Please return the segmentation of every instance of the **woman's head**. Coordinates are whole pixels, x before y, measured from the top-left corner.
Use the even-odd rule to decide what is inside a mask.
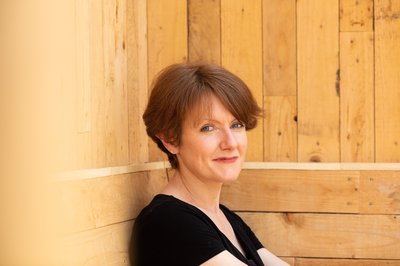
[[[161,138],[165,141],[173,144],[179,146],[184,122],[192,122],[190,121],[185,121],[189,116],[195,120],[196,114],[200,115],[211,110],[211,99],[214,95],[232,115],[239,121],[245,125],[246,130],[252,129],[256,126],[258,117],[262,113],[246,84],[239,78],[230,72],[219,66],[208,64],[174,64],[162,70],[155,80],[152,89],[148,104],[143,116],[144,121],[147,129],[147,133],[157,144],[160,149],[167,154],[172,167],[179,168],[177,156],[166,149],[161,140]]]

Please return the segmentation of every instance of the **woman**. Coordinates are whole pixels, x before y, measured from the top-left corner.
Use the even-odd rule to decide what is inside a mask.
[[[146,125],[148,134],[168,156],[171,166],[175,171],[168,184],[139,215],[134,225],[132,259],[136,266],[176,265],[230,265],[288,265],[265,249],[250,229],[241,218],[219,203],[222,184],[236,180],[240,172],[245,156],[247,145],[246,131],[254,128],[262,112],[244,82],[236,76],[221,67],[205,64],[175,64],[163,70],[155,81],[143,118]]]

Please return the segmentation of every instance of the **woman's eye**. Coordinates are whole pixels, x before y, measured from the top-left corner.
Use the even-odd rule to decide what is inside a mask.
[[[237,123],[233,123],[231,127],[231,128],[236,129],[244,128],[244,124],[239,122],[235,122]]]
[[[207,125],[203,126],[200,130],[202,132],[209,132],[213,130],[215,128],[211,125]]]

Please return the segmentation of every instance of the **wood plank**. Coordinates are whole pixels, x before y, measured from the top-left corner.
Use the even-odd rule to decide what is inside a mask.
[[[90,51],[91,65],[90,69],[91,77],[91,112],[92,116],[91,137],[91,148],[90,155],[92,168],[104,167],[107,166],[106,161],[106,129],[105,118],[106,114],[105,105],[105,80],[106,78],[104,65],[106,64],[104,55],[103,26],[103,6],[101,1],[92,1],[90,7],[90,45],[91,49]]]
[[[356,31],[360,32],[373,31],[374,7],[374,0],[340,0],[340,32],[352,32]]]
[[[392,163],[321,163],[317,164],[313,163],[290,163],[268,162],[244,162],[242,169],[247,170],[296,170],[333,171],[344,170],[359,171],[363,170],[396,171],[400,171],[400,164]],[[56,182],[77,180],[84,179],[88,179],[107,176],[155,170],[165,169],[170,170],[170,163],[166,161],[158,161],[160,162],[141,163],[115,167],[97,168],[60,172],[52,176],[52,180]]]
[[[334,214],[303,214],[281,213],[239,213],[242,218],[246,221],[265,246],[275,254],[279,256],[311,257],[326,258],[349,258],[372,259],[399,259],[400,239],[399,229],[400,227],[400,217],[395,215],[368,215]]]
[[[400,214],[400,171],[361,171],[360,182],[360,190],[361,194],[360,205],[360,209],[362,213],[391,214]]]
[[[104,107],[106,112],[105,120],[106,138],[106,166],[112,166],[128,164],[129,159],[128,144],[128,110],[127,87],[127,71],[126,36],[125,27],[126,29],[126,0],[120,0],[117,2],[114,0],[103,1],[103,31],[104,51],[103,51],[105,62],[104,66],[105,76],[105,103]]]
[[[265,96],[264,101],[265,116],[264,123],[264,161],[275,162],[297,162],[297,100],[296,96]]]
[[[79,233],[65,237],[62,241],[63,251],[60,264],[66,266],[78,266],[83,265],[87,266],[110,265],[130,265],[129,258],[129,246],[133,225],[133,221],[126,221],[128,222],[119,223]]]
[[[322,265],[327,266],[400,266],[400,260],[373,260],[351,259],[337,259],[333,258],[329,259],[320,259],[300,258],[296,258],[295,261],[295,266],[318,266]]]
[[[400,162],[400,91],[398,87],[400,83],[400,22],[399,18],[400,8],[400,1],[377,0],[375,3],[375,99],[376,97],[375,106],[376,142],[376,162]]]
[[[59,200],[60,209],[59,211],[61,218],[62,224],[60,224],[63,231],[69,232],[80,231],[85,230],[91,228],[95,228],[95,223],[90,196],[90,188],[86,179],[81,181],[67,182],[60,184],[57,189],[59,196],[58,200]]]
[[[145,126],[142,120],[142,115],[146,107],[148,96],[147,47],[147,1],[127,1],[127,8],[126,48],[127,54],[127,86],[128,108],[129,132],[129,163],[149,162],[149,156],[148,145],[149,139],[146,132]]]
[[[183,62],[187,61],[187,4],[187,0],[174,0],[164,1],[150,0],[147,2],[148,26],[148,72],[149,82],[151,83],[158,72],[170,64]],[[158,148],[151,140],[149,143],[149,151],[150,161],[166,160],[167,156],[162,153]]]
[[[280,259],[281,259],[287,263],[292,266],[295,266],[295,258],[287,257],[280,257]]]
[[[338,19],[338,1],[334,0],[321,1],[317,0],[302,0],[297,2],[297,39],[298,79],[298,160],[301,162],[336,162],[340,161],[339,136],[339,105],[338,82],[338,72],[339,64],[338,59],[339,49],[338,44],[339,38],[338,34],[339,30]]]
[[[244,170],[237,181],[231,184],[225,184],[221,197],[221,202],[234,210],[240,211],[309,212],[327,212],[358,213],[359,209],[359,173],[355,171],[309,171],[261,170]]]
[[[373,56],[374,52],[373,45],[374,40],[372,32],[340,33],[340,90],[341,134],[341,162],[375,162],[374,107],[374,65]]]
[[[148,204],[155,194],[156,194],[167,184],[167,179],[165,170],[159,170],[148,173],[146,172],[105,177],[93,179],[72,181],[59,183],[60,212],[63,218],[65,230],[67,232],[76,232],[96,228],[123,221],[134,219],[144,206]]]
[[[224,67],[236,74],[248,85],[259,105],[263,106],[262,71],[262,5],[261,0],[248,1],[244,0],[221,0],[221,62]],[[261,119],[257,128],[248,133],[248,140],[247,160],[254,161],[263,161],[263,124]]]
[[[76,66],[76,88],[78,92],[77,98],[78,106],[78,133],[90,132],[91,126],[91,92],[90,59],[90,10],[90,2],[86,1],[83,2],[75,1],[75,38]]]
[[[77,99],[78,95],[77,76],[76,70],[77,66],[76,42],[78,37],[76,31],[75,23],[74,19],[77,17],[75,3],[63,3],[63,10],[62,15],[58,13],[58,31],[63,33],[58,40],[53,48],[58,51],[57,58],[59,65],[59,69],[53,65],[48,65],[48,67],[53,67],[52,71],[56,70],[59,76],[59,85],[53,87],[52,91],[57,93],[56,99],[58,103],[55,108],[54,113],[59,115],[54,127],[55,132],[59,134],[55,143],[59,153],[54,158],[59,165],[60,169],[65,170],[77,169],[79,165],[79,154],[81,154],[78,146],[79,138],[77,133],[78,131],[79,120]],[[30,113],[29,111],[31,107],[27,104],[24,108],[24,113],[31,115],[29,120],[33,120],[35,113],[32,111],[39,107],[35,107]],[[28,95],[26,99],[39,95],[40,89],[36,87],[31,91],[32,95]],[[35,103],[34,99],[28,99],[30,104]],[[32,142],[33,136],[27,138]],[[49,124],[45,129],[50,129]],[[36,68],[34,73],[40,70]]]
[[[265,95],[272,96],[279,96],[296,95],[296,63],[296,0],[263,0],[263,49],[264,71],[264,85]]]
[[[189,61],[193,62],[198,61],[202,61],[217,64],[221,64],[221,33],[220,0],[189,0],[188,3],[189,38],[188,42],[189,54]]]

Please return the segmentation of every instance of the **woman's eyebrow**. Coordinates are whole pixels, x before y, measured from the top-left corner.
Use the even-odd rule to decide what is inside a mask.
[[[207,118],[198,120],[199,122],[194,123],[199,126],[206,123],[213,123],[220,124],[224,123],[218,120],[219,119],[211,118]],[[228,123],[231,123],[239,121],[238,119],[234,118]]]

